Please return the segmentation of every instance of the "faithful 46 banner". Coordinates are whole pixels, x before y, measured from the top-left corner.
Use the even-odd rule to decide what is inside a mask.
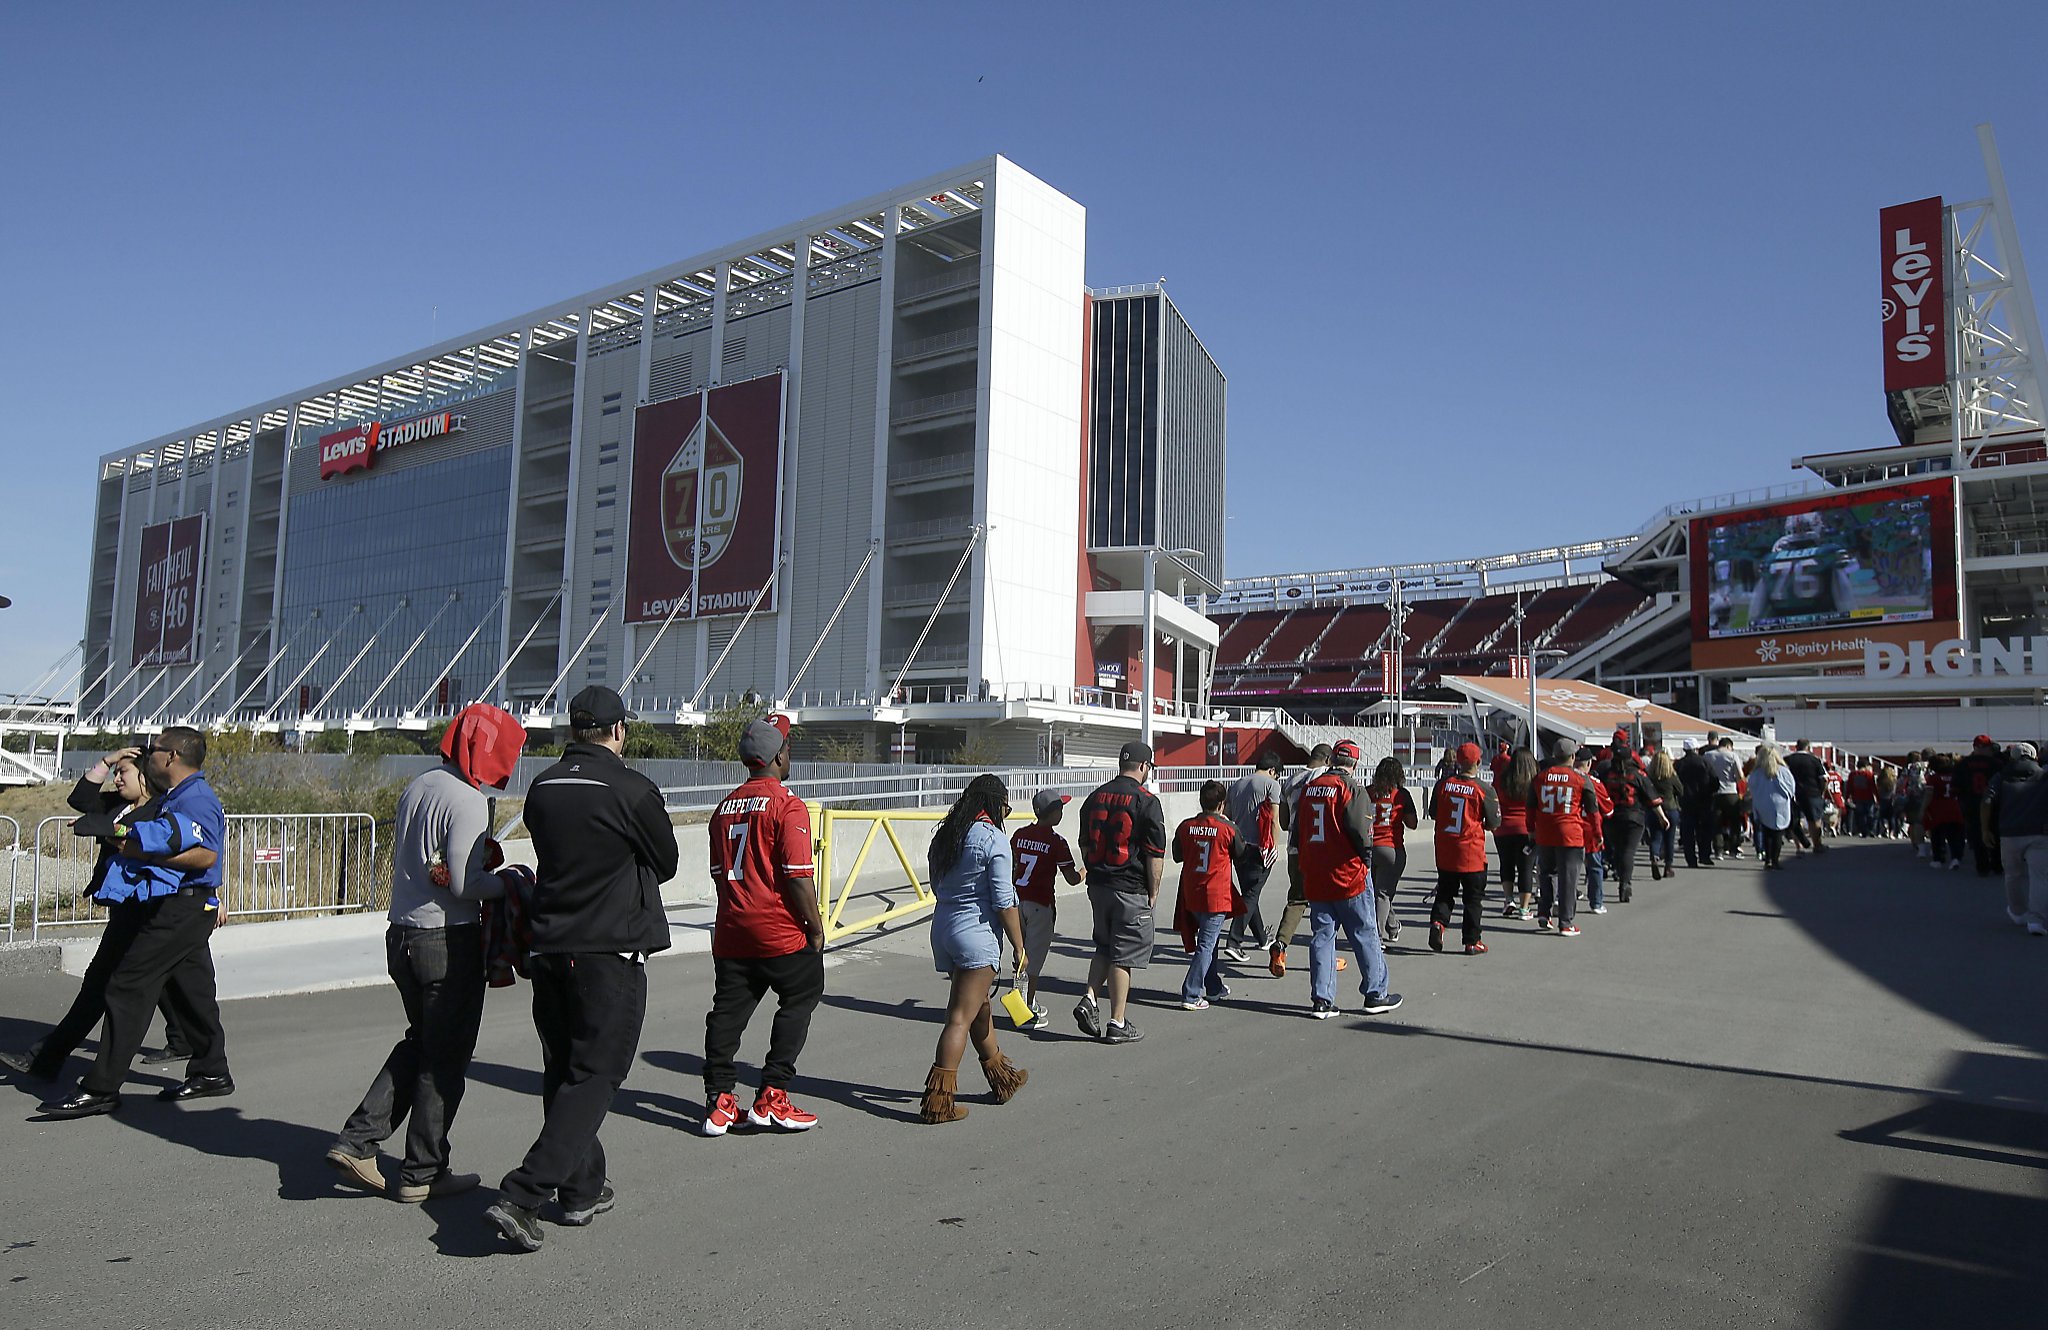
[[[156,667],[193,664],[198,658],[198,615],[204,559],[205,516],[197,515],[144,527],[139,540],[140,561],[134,606],[131,667]]]
[[[776,565],[779,537],[784,375],[777,373],[638,408],[634,422],[625,619],[626,623],[744,614]],[[772,585],[761,605],[763,612],[776,609]]]

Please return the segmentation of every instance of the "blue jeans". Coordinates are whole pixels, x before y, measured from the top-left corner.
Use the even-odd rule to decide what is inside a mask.
[[[1588,850],[1584,856],[1584,866],[1587,904],[1590,909],[1604,905],[1604,885],[1606,874],[1605,852],[1598,850]]]
[[[1650,858],[1654,862],[1668,866],[1672,864],[1678,835],[1678,820],[1674,817],[1663,827],[1650,826],[1646,832]]]
[[[1337,929],[1341,926],[1359,963],[1362,994],[1386,994],[1390,980],[1368,891],[1336,901],[1310,901],[1311,932],[1310,945],[1310,977],[1312,998],[1326,1002],[1335,1002],[1335,942]]]
[[[1205,995],[1212,998],[1220,996],[1227,988],[1217,970],[1216,954],[1220,935],[1231,916],[1225,913],[1199,913],[1194,916],[1196,923],[1195,947],[1181,989],[1183,1002],[1190,1003]]]

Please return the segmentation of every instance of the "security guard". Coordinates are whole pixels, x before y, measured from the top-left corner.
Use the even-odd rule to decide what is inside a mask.
[[[143,751],[147,781],[161,793],[153,819],[106,827],[118,841],[113,864],[134,886],[123,905],[137,912],[136,934],[106,983],[106,1025],[96,1062],[73,1096],[41,1105],[44,1117],[73,1119],[117,1111],[121,1104],[120,1089],[141,1046],[160,997],[168,984],[180,1026],[194,1049],[185,1081],[158,1096],[172,1102],[229,1095],[235,1091],[226,1056],[209,941],[218,917],[225,816],[219,800],[202,773],[207,741],[201,732],[183,726],[166,728]]]
[[[544,1240],[537,1210],[552,1197],[560,1202],[563,1223],[580,1227],[614,1205],[598,1131],[636,1055],[646,1008],[645,958],[672,942],[659,887],[676,874],[679,853],[663,797],[653,781],[627,767],[621,756],[631,716],[618,692],[595,684],[580,691],[570,703],[571,739],[560,760],[531,782],[523,814],[537,856],[536,884],[529,914],[533,940],[529,974],[534,987],[534,1020],[543,1047],[544,1125],[521,1165],[505,1177],[486,1218],[518,1249],[536,1251]]]

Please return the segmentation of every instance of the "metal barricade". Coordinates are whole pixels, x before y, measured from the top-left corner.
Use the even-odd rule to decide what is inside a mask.
[[[375,819],[368,813],[227,815],[219,895],[226,918],[280,918],[303,914],[349,912],[378,907],[378,846]],[[27,905],[29,936],[36,939],[44,929],[82,930],[104,924],[106,911],[89,894],[100,845],[96,839],[71,835],[68,817],[52,817],[36,824],[32,856],[32,884]],[[14,922],[23,907],[17,898],[10,920]]]
[[[100,845],[94,839],[70,834],[71,815],[45,818],[36,824],[33,843],[31,895],[29,905],[29,936],[38,939],[43,929],[95,927],[104,923],[105,911],[89,894]]]
[[[19,889],[19,866],[22,859],[27,857],[21,846],[21,835],[18,821],[10,816],[0,815],[0,829],[5,831],[7,840],[4,850],[0,850],[6,857],[9,903],[9,908],[6,921],[6,937],[9,942],[14,940],[20,906]]]
[[[874,929],[929,908],[937,901],[921,870],[929,831],[906,844],[898,829],[920,824],[929,829],[945,819],[945,810],[846,810],[830,808],[809,804],[814,826],[815,881],[827,942],[836,941],[852,933]],[[862,884],[862,873],[878,840],[886,838],[901,873],[901,881],[886,867]],[[849,906],[861,898],[873,911],[850,921],[845,917]],[[841,881],[836,866],[848,851],[853,855]],[[865,823],[867,828],[854,846],[852,826]],[[1027,814],[1013,813],[1010,821],[1019,824],[1031,820]]]
[[[229,815],[223,860],[222,909],[230,918],[281,917],[307,913],[364,910],[375,905],[376,826],[368,813]]]

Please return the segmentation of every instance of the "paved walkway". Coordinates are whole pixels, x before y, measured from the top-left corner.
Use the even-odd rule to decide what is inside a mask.
[[[12,1323],[388,1326],[395,1316],[435,1323],[949,1326],[1737,1326],[2036,1325],[2048,1270],[2048,945],[2005,924],[1994,883],[1917,868],[1897,844],[1856,844],[1769,876],[1747,862],[1649,884],[1573,941],[1492,919],[1486,958],[1422,950],[1419,863],[1401,900],[1413,943],[1391,959],[1406,1006],[1392,1017],[1307,1021],[1305,979],[1245,968],[1233,1000],[1199,1015],[1177,1009],[1177,945],[1142,977],[1144,1043],[1115,1049],[1078,1038],[1065,1014],[1084,964],[1080,902],[1064,914],[1051,1033],[1004,1043],[1033,1076],[1020,1098],[941,1129],[912,1122],[944,992],[917,927],[837,951],[795,1095],[826,1118],[808,1137],[695,1137],[709,966],[696,957],[655,966],[641,1061],[606,1134],[620,1206],[586,1231],[553,1228],[542,1253],[503,1257],[480,1218],[487,1192],[411,1209],[335,1190],[318,1158],[400,1026],[389,991],[362,989],[229,1003],[226,1013],[240,1094],[181,1111],[134,1094],[121,1116],[62,1124],[21,1121],[33,1100],[0,1090],[0,1145],[10,1202],[0,1225],[0,1295]],[[517,1161],[538,1122],[536,1051],[523,992],[494,992],[455,1142],[458,1163],[494,1179]],[[19,1045],[66,1002],[73,981],[0,980],[0,1044]],[[744,1051],[760,1056],[765,1014]]]

